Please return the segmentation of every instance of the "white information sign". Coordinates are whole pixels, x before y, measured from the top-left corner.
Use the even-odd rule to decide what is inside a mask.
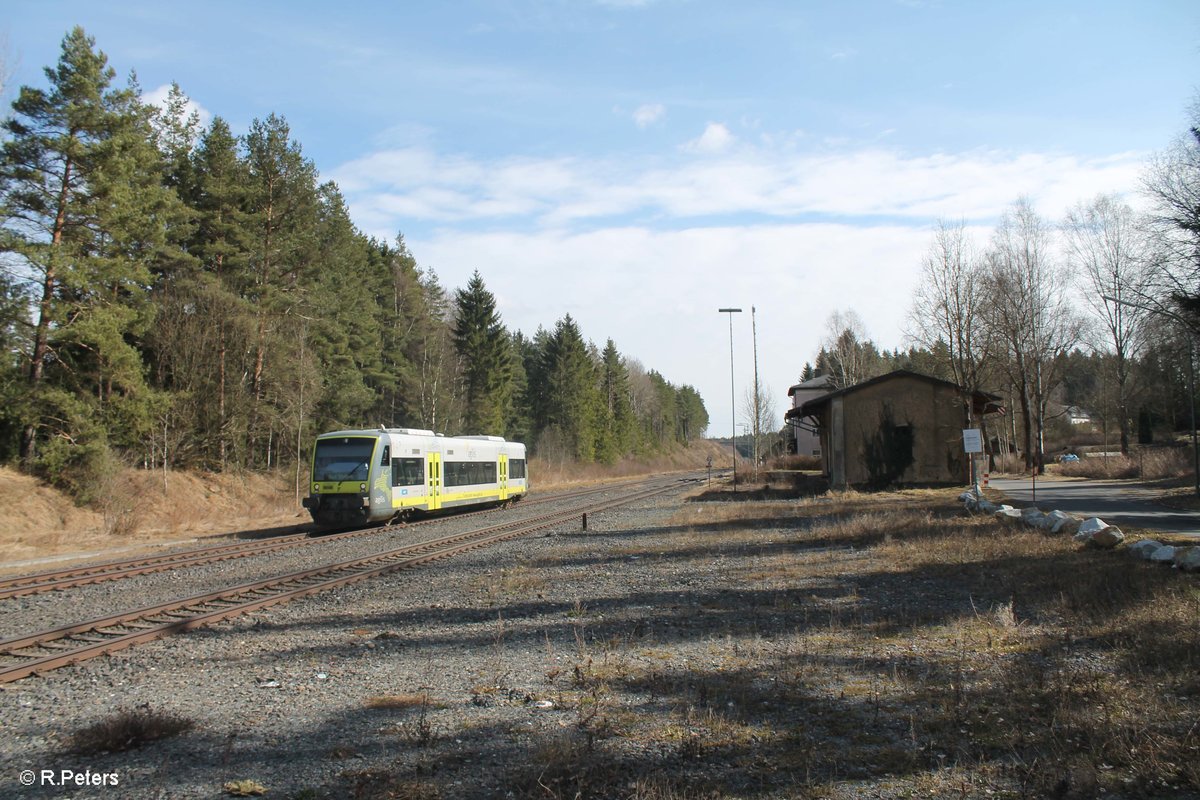
[[[982,438],[980,429],[963,429],[963,435],[964,453],[983,453]]]

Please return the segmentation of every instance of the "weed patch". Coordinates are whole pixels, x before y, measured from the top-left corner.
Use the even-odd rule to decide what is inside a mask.
[[[152,710],[148,705],[132,709],[120,709],[113,714],[91,725],[77,731],[69,738],[72,751],[87,754],[96,754],[108,752],[123,752],[138,748],[149,743],[181,734],[193,728],[195,722],[172,713]]]

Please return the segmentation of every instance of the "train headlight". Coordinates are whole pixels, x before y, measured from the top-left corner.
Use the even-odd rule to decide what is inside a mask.
[[[367,488],[366,483],[361,483],[359,489],[360,487],[360,492],[366,492]]]
[[[312,492],[315,494],[319,493],[320,489],[320,487],[318,483],[314,483],[312,487]]]

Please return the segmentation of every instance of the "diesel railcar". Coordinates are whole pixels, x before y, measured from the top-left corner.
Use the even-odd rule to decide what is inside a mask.
[[[529,488],[525,445],[498,437],[477,435],[449,437],[426,430],[381,428],[374,430],[342,430],[319,435],[314,446],[308,496],[302,502],[320,527],[345,526],[406,519],[414,513],[458,507],[499,504],[521,499]]]

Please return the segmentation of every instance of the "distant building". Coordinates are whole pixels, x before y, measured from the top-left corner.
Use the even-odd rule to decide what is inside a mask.
[[[1069,406],[1064,410],[1068,420],[1071,425],[1089,425],[1093,422],[1092,417],[1087,411],[1075,406]]]
[[[785,414],[785,419],[790,425],[794,434],[793,445],[795,454],[805,456],[821,456],[820,438],[814,422],[799,416],[799,409],[807,402],[829,393],[836,388],[831,375],[821,375],[792,386],[788,389],[788,394],[792,401],[792,407]]]
[[[899,370],[808,400],[787,414],[814,422],[819,435],[823,469],[834,488],[899,484],[966,483],[969,479],[969,461],[963,449],[963,431],[966,422],[961,390],[950,382],[906,370]],[[997,396],[977,391],[971,398],[975,414],[1003,413]]]

